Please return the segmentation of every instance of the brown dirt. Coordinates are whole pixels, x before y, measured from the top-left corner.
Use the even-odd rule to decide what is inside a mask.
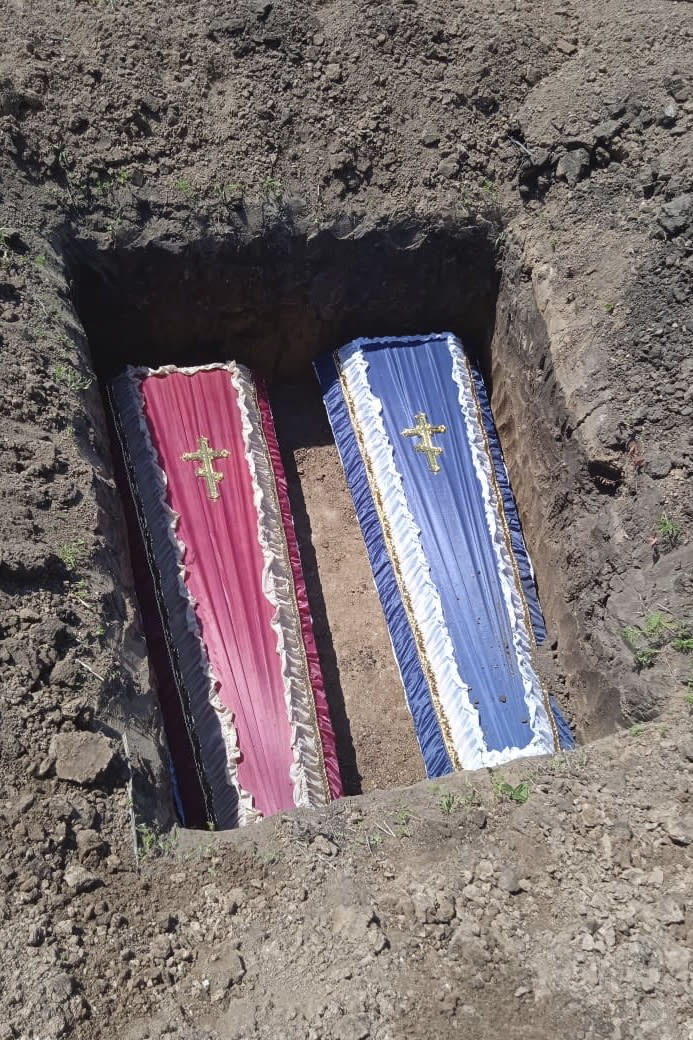
[[[154,5],[151,0],[6,3],[0,25],[0,649],[2,716],[0,782],[0,1040],[164,1036],[354,1040],[453,1036],[531,1038],[690,1040],[693,860],[690,656],[673,644],[693,615],[691,559],[693,178],[693,6],[666,0],[572,0],[540,5],[500,0],[251,4]],[[310,359],[358,334],[422,332],[434,327],[457,331],[481,360],[540,588],[558,692],[588,748],[506,773],[369,793],[316,814],[281,816],[244,835],[183,835],[175,847],[160,722],[151,692],[97,380],[130,361],[174,361],[233,356],[259,366],[274,381],[289,470],[292,453],[312,534],[303,544],[324,651],[343,697],[356,755],[344,766],[367,787],[415,776],[390,654],[329,438],[312,424],[314,397],[291,419],[292,395],[280,382],[307,377]],[[68,779],[53,742],[74,733],[106,735],[114,758],[105,775]],[[652,623],[659,616],[655,654],[638,664],[623,631]],[[517,804],[500,784],[530,781],[528,802]],[[133,857],[133,805],[144,858]]]
[[[425,772],[372,575],[350,495],[316,382],[279,385],[272,396],[273,412],[284,457],[292,505],[331,712],[336,724],[341,769],[346,792],[352,794],[386,788],[423,779]]]

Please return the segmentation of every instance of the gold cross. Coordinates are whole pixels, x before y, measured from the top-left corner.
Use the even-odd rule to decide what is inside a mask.
[[[201,467],[195,471],[195,476],[204,479],[207,485],[207,492],[210,500],[216,500],[220,498],[220,493],[218,485],[224,477],[223,473],[213,470],[213,460],[220,458],[225,458],[229,457],[229,451],[225,449],[218,451],[210,449],[208,438],[200,435],[198,443],[198,451],[182,453],[181,461],[197,461],[201,462]]]
[[[409,437],[419,437],[421,442],[415,445],[415,451],[426,455],[430,471],[435,474],[441,470],[436,457],[443,453],[443,448],[432,443],[431,434],[441,434],[446,432],[446,425],[432,425],[428,421],[425,413],[420,412],[415,415],[416,426],[402,431],[402,436]]]

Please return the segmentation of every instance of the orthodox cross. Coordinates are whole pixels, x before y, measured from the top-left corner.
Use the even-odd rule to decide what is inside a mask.
[[[441,469],[436,457],[443,453],[443,448],[433,444],[431,435],[446,433],[446,425],[433,425],[428,422],[425,412],[418,412],[415,417],[416,425],[402,431],[402,436],[409,437],[420,437],[420,442],[414,446],[416,451],[426,456],[429,468],[432,473],[438,473]]]
[[[225,449],[217,451],[210,448],[208,438],[200,435],[198,442],[198,450],[194,452],[186,452],[181,455],[181,461],[196,461],[201,463],[201,467],[195,470],[195,476],[201,478],[206,482],[208,496],[210,500],[220,499],[219,483],[223,480],[224,474],[214,470],[212,462],[216,459],[229,457],[229,451]]]

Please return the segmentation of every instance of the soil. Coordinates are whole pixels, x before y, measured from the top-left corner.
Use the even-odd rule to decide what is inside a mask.
[[[272,397],[272,407],[286,469],[293,512],[331,714],[335,721],[341,771],[347,795],[416,782],[426,776],[375,585],[346,481],[316,381],[308,383],[279,384]]]
[[[418,2],[155,5],[148,0],[6,3],[0,28],[0,659],[3,681],[0,780],[0,1040],[24,1037],[301,1037],[334,1040],[470,1036],[551,1037],[690,1039],[693,862],[691,673],[693,412],[690,281],[693,270],[693,6],[683,0]],[[285,814],[240,834],[175,833],[160,719],[151,689],[99,384],[128,361],[192,361],[233,356],[270,377],[283,445],[348,788],[369,792],[315,814]],[[308,381],[310,360],[356,335],[434,331],[457,332],[482,364],[547,619],[555,689],[583,745],[575,753],[486,775],[404,787],[421,775],[385,633],[337,459]]]

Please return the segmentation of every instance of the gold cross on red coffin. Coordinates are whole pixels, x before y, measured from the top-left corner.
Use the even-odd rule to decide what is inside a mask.
[[[432,443],[432,434],[442,434],[446,432],[446,425],[433,425],[429,423],[425,413],[420,412],[415,415],[415,426],[403,430],[401,435],[407,437],[419,437],[421,442],[415,445],[415,451],[425,455],[431,472],[435,474],[441,470],[437,457],[443,453],[443,448]]]
[[[206,482],[208,498],[215,501],[221,497],[218,485],[224,478],[224,474],[213,469],[213,460],[220,458],[226,458],[230,455],[228,449],[215,450],[210,448],[207,436],[200,436],[198,440],[198,450],[194,452],[186,452],[181,455],[181,461],[197,461],[201,463],[201,467],[195,470],[195,476],[202,479]]]

